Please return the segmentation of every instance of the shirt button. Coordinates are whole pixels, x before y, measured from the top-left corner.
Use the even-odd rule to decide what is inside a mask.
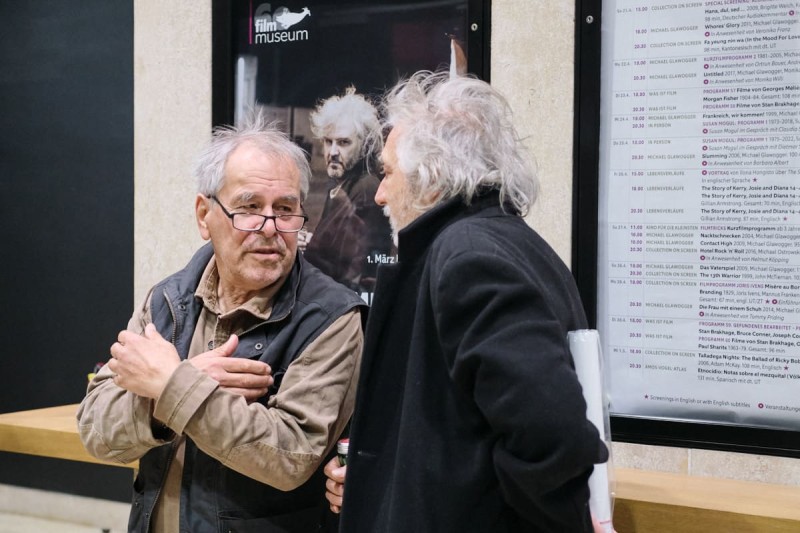
[[[207,347],[208,345],[208,349],[210,350],[214,348],[214,341],[209,341]]]
[[[255,349],[259,350],[263,348],[263,344],[261,343],[256,343],[254,347],[255,347]]]

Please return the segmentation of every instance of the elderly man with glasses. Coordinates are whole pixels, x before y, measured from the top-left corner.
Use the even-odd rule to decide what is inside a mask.
[[[185,268],[155,285],[111,348],[111,359],[91,382],[78,414],[79,428],[85,447],[98,458],[123,463],[139,460],[129,530],[163,532],[257,531],[318,532],[325,518],[323,463],[351,415],[362,343],[361,299],[316,269],[297,253],[297,235],[307,220],[302,208],[311,173],[305,154],[255,112],[238,128],[217,129],[197,165],[198,193],[194,204],[200,236],[212,242],[199,250]]]

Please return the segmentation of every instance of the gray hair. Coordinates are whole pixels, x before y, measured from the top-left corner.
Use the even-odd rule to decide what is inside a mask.
[[[361,144],[360,155],[369,165],[377,160],[383,148],[383,141],[381,131],[381,126],[377,110],[364,96],[355,92],[355,87],[351,86],[346,89],[345,94],[332,96],[321,102],[310,115],[310,122],[312,133],[318,138],[327,137],[336,125],[345,123],[351,126]]]
[[[194,172],[197,183],[198,193],[208,196],[215,196],[224,185],[225,167],[228,158],[236,149],[244,144],[251,143],[266,155],[287,160],[297,167],[300,178],[300,197],[303,202],[308,193],[311,176],[311,171],[306,153],[278,128],[277,123],[269,121],[265,112],[261,108],[247,112],[237,126],[224,126],[215,128],[210,141],[200,154]]]
[[[512,123],[510,107],[504,97],[484,81],[465,76],[450,78],[447,72],[421,71],[400,82],[385,95],[383,103],[384,119],[388,127],[402,127],[403,133],[398,139],[397,150],[398,165],[407,178],[418,209],[427,209],[434,205],[421,205],[422,198],[433,193],[435,204],[460,195],[467,204],[484,188],[499,189],[501,203],[513,205],[513,209],[524,216],[535,201],[538,191],[538,179],[520,138]]]

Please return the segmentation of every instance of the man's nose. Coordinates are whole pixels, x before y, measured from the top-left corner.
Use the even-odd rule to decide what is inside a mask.
[[[274,217],[268,217],[261,229],[258,231],[268,237],[272,237],[278,233],[276,225],[277,225],[277,219]]]
[[[332,142],[330,152],[331,156],[338,156],[340,152],[338,146],[336,142]]]
[[[386,198],[384,189],[384,185],[386,181],[385,177],[380,183],[375,195],[374,200],[377,205],[382,206],[386,205]]]

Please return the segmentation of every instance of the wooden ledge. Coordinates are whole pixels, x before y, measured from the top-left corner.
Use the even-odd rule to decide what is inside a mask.
[[[629,469],[616,469],[614,473],[616,481],[614,520],[616,530],[620,533],[800,533],[800,487],[788,486]],[[4,414],[0,414],[0,451],[19,453],[109,465],[136,468],[136,463],[121,465],[97,460],[86,452],[79,439],[76,420],[77,404]]]
[[[758,533],[762,532],[795,533],[800,532],[800,487],[751,482],[628,469],[616,469],[616,498],[614,512],[614,523],[618,533],[717,533]]]
[[[78,435],[76,416],[78,404],[68,405],[10,413],[0,414],[0,451],[19,453],[108,465],[136,468],[137,463],[123,465],[99,460],[90,455],[83,446]]]

